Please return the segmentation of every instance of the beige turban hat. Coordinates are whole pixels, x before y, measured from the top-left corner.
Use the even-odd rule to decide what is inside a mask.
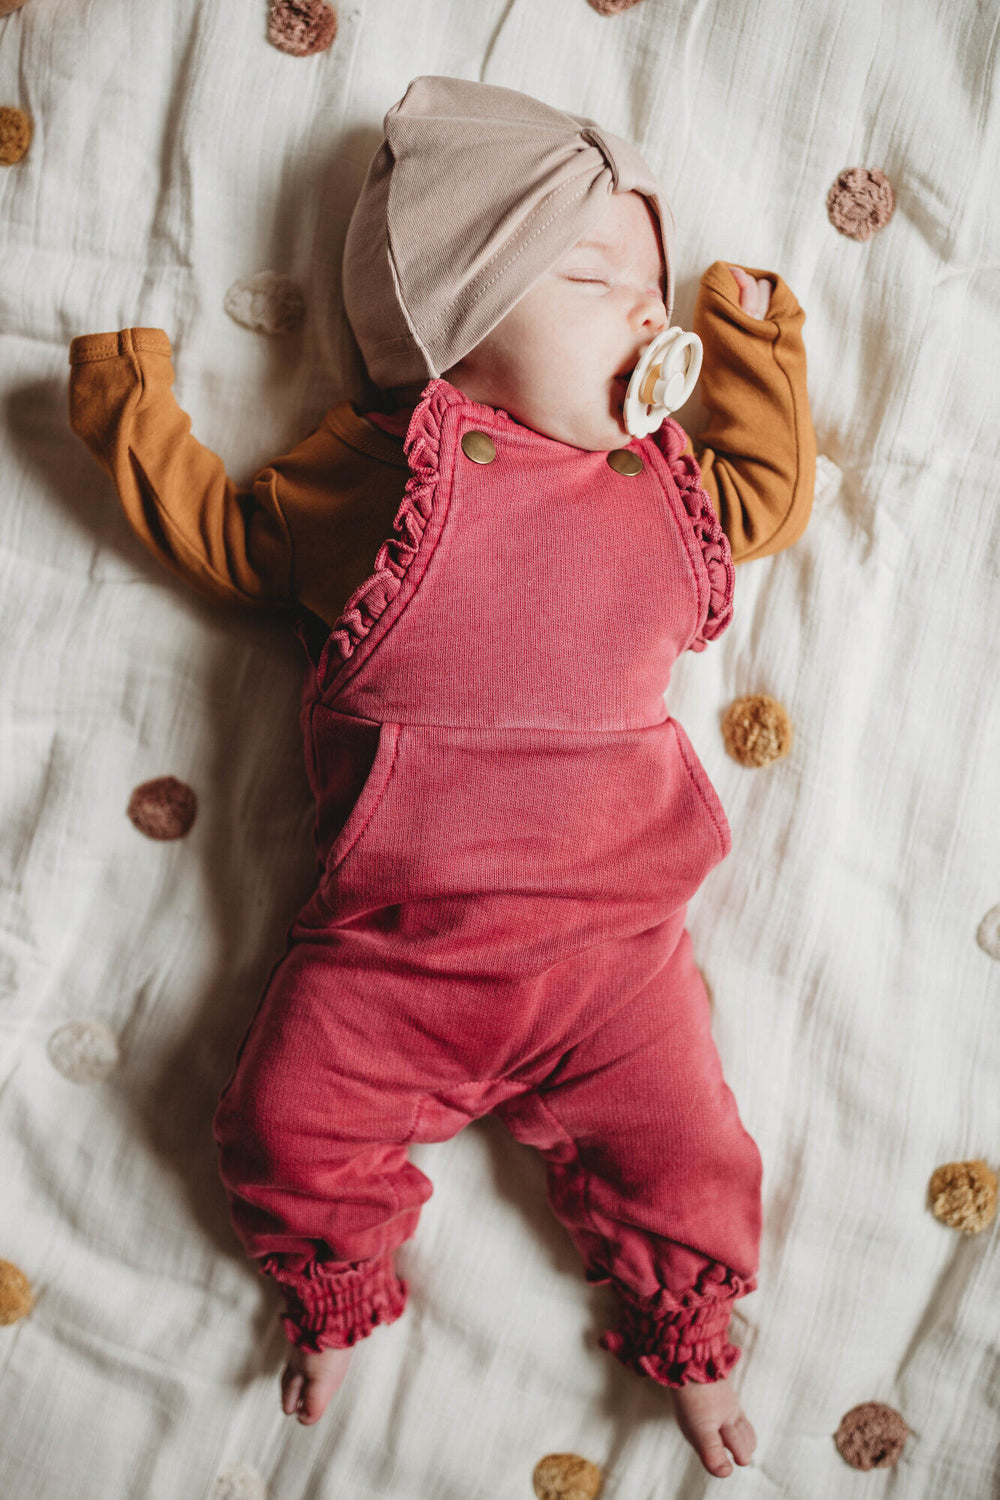
[[[555,109],[519,91],[450,77],[418,76],[384,118],[385,138],[372,161],[347,232],[343,268],[345,309],[373,382],[383,390],[440,376],[470,352],[559,258],[601,218],[613,192],[637,191],[645,196],[658,219],[665,253],[667,314],[672,310],[674,220],[669,206],[637,148],[587,119]]]

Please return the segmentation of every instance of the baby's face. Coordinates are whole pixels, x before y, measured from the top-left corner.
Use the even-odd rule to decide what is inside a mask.
[[[613,194],[601,220],[540,279],[472,352],[443,376],[471,399],[499,408],[539,433],[583,449],[603,452],[630,441],[622,410],[628,378],[644,346],[667,325],[664,260],[657,218],[645,198],[635,192]]]

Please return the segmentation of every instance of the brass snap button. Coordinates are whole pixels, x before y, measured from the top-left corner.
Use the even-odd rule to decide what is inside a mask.
[[[496,456],[496,451],[494,443],[486,433],[475,430],[465,432],[461,440],[461,446],[467,457],[475,463],[484,465],[492,462]]]
[[[623,476],[634,476],[642,471],[643,465],[641,458],[632,451],[624,449],[610,451],[607,456],[607,462],[612,469]]]

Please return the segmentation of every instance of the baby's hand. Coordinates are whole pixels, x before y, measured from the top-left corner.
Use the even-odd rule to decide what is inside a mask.
[[[730,1450],[736,1462],[742,1466],[748,1464],[756,1445],[756,1435],[728,1381],[722,1379],[710,1384],[689,1384],[679,1389],[671,1389],[678,1423],[684,1436],[695,1449],[707,1470],[716,1477],[726,1477],[733,1471],[724,1449]]]
[[[755,318],[763,318],[768,310],[771,292],[771,284],[766,278],[754,279],[739,266],[729,266],[740,289],[740,308]]]

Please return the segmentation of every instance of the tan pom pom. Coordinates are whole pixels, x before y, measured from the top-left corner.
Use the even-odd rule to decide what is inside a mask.
[[[247,1465],[237,1462],[227,1464],[220,1472],[211,1491],[210,1500],[266,1500],[266,1484],[259,1472]]]
[[[26,0],[0,0],[0,17],[7,15],[20,8],[26,3]]]
[[[265,271],[232,283],[225,296],[224,308],[228,315],[244,327],[271,335],[289,332],[302,322],[305,311],[304,296],[290,276],[272,271]]]
[[[34,1298],[28,1278],[15,1264],[6,1260],[0,1260],[0,1325],[9,1325],[30,1313],[34,1305]]]
[[[895,206],[893,190],[888,178],[879,169],[856,167],[841,172],[828,193],[827,210],[830,220],[840,233],[858,241],[868,240],[889,221]]]
[[[937,1168],[930,1181],[931,1210],[940,1221],[966,1234],[978,1233],[992,1221],[996,1213],[998,1177],[983,1160],[975,1160],[947,1163]]]
[[[171,776],[165,776],[142,784],[134,790],[127,809],[127,815],[137,829],[151,839],[166,840],[180,838],[188,833],[196,816],[197,800],[193,789]]]
[[[1000,904],[990,909],[982,919],[977,930],[977,941],[979,945],[990,957],[1000,960]]]
[[[326,0],[274,0],[269,20],[268,40],[278,48],[294,56],[308,56],[328,49],[335,38],[337,30],[337,15]]]
[[[26,155],[32,136],[32,127],[30,119],[24,111],[10,106],[1,106],[0,111],[0,164],[6,165],[14,164]]]
[[[55,1068],[70,1081],[81,1083],[101,1082],[119,1063],[119,1048],[115,1036],[104,1023],[96,1019],[83,1017],[69,1022],[57,1029],[49,1038],[47,1049],[50,1060]]]
[[[751,695],[735,701],[723,717],[722,730],[726,749],[731,756],[743,765],[749,767],[761,767],[787,755],[791,747],[793,735],[791,722],[786,711],[778,701],[766,695]]]
[[[622,12],[637,4],[639,0],[588,0],[594,10],[603,15],[614,15]]]
[[[598,1495],[602,1480],[602,1472],[596,1465],[574,1454],[551,1454],[544,1457],[536,1464],[532,1478],[537,1500],[593,1500]]]
[[[847,1463],[859,1470],[892,1467],[898,1462],[907,1436],[911,1431],[899,1413],[882,1402],[865,1402],[845,1413],[834,1439],[838,1450]]]

